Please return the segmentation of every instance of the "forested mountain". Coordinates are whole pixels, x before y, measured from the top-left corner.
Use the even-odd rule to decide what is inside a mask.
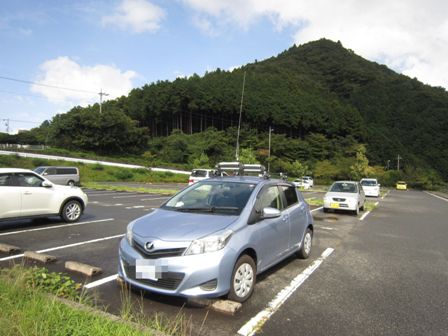
[[[104,103],[102,116],[98,116],[98,104],[84,108],[76,107],[68,113],[56,116],[46,127],[52,144],[69,148],[115,153],[146,151],[147,157],[158,158],[163,162],[191,163],[204,154],[211,163],[221,159],[232,159],[235,143],[235,128],[238,122],[243,77],[246,72],[242,120],[243,124],[242,146],[252,149],[258,160],[266,162],[267,134],[270,125],[274,129],[272,145],[273,165],[279,169],[285,169],[285,162],[292,164],[297,160],[314,170],[335,170],[333,177],[343,177],[349,174],[345,166],[352,164],[360,145],[364,143],[370,164],[385,167],[388,160],[393,168],[398,154],[402,157],[402,166],[409,170],[422,169],[429,174],[438,175],[448,181],[448,93],[442,88],[434,88],[395,72],[382,65],[366,60],[345,48],[338,42],[323,39],[298,46],[294,46],[275,57],[245,65],[232,71],[215,70],[204,75],[152,83],[131,91],[129,95]],[[98,129],[101,134],[117,131],[126,142],[112,146],[114,133],[108,135],[109,145],[101,144],[101,137],[90,140]],[[84,123],[85,119],[96,122],[97,127]],[[116,119],[122,124],[113,126]]]

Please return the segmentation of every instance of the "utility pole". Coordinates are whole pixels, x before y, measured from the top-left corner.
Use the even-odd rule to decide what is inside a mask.
[[[100,97],[100,105],[99,103],[100,109],[100,115],[102,112],[102,104],[103,96],[109,96],[109,94],[103,92],[102,89],[101,90],[98,94]]]
[[[268,149],[268,168],[267,170],[269,174],[270,171],[270,165],[271,149],[271,132],[274,130],[270,127],[272,126],[269,126],[269,132]]]
[[[243,104],[244,93],[245,85],[246,71],[244,72],[243,83],[241,99],[240,108],[239,119],[237,136],[236,151],[235,155],[236,159],[236,161],[239,161],[239,140],[241,124],[241,120]]]
[[[399,154],[398,153],[397,160],[397,171],[401,170],[400,169],[400,159],[402,159],[402,156],[401,158]]]
[[[10,120],[9,118],[7,119],[3,119],[1,120],[5,122],[6,130],[6,131],[9,135],[10,129]]]

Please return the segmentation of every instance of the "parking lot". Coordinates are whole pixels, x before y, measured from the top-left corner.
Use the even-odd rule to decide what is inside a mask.
[[[313,274],[321,265],[330,268],[330,273],[337,271],[331,268],[331,261],[353,244],[353,233],[363,227],[370,225],[370,217],[383,222],[391,220],[395,215],[394,211],[401,211],[410,199],[414,202],[421,197],[439,202],[441,207],[447,206],[442,201],[420,192],[401,192],[393,191],[386,199],[378,199],[378,207],[368,217],[363,212],[357,217],[349,214],[337,213],[324,213],[317,207],[312,211],[315,218],[315,230],[313,251],[310,259],[302,260],[292,257],[258,277],[254,294],[248,302],[244,303],[241,310],[232,316],[189,304],[183,299],[145,293],[143,300],[139,291],[129,292],[130,298],[139,305],[146,315],[163,314],[171,319],[184,313],[186,319],[190,320],[196,332],[205,335],[219,335],[250,334],[255,324],[262,325],[256,316],[261,316],[266,324],[267,335],[294,334],[282,324],[291,317],[280,318],[285,314],[283,306],[295,301],[298,306],[289,309],[305,311],[298,296],[300,284],[312,284],[316,277],[320,283],[325,283],[322,276],[318,277]],[[117,254],[119,241],[124,235],[128,223],[132,220],[148,213],[159,206],[166,200],[167,196],[155,194],[85,190],[89,197],[89,205],[80,221],[73,224],[62,223],[59,218],[34,221],[27,220],[0,223],[0,243],[9,244],[19,247],[20,251],[13,255],[0,254],[0,266],[5,267],[22,261],[22,252],[29,250],[50,254],[56,257],[57,261],[47,266],[50,270],[70,273],[74,279],[83,283],[88,289],[109,312],[119,313],[122,307],[123,292],[121,287],[115,280],[118,264]],[[99,267],[103,270],[102,274],[88,278],[64,269],[65,261],[75,261]],[[323,192],[304,192],[305,198],[322,198]],[[274,299],[282,301],[280,305],[275,305],[280,313],[276,314],[269,308]]]

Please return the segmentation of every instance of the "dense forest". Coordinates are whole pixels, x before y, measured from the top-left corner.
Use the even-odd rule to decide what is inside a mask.
[[[101,116],[98,104],[86,107],[75,107],[67,113],[58,115],[18,141],[39,142],[72,150],[80,150],[112,155],[134,154],[143,156],[150,164],[211,165],[220,160],[234,159],[236,138],[244,74],[245,78],[241,140],[242,155],[245,159],[267,163],[268,131],[272,126],[271,168],[292,173],[307,172],[326,179],[337,178],[355,178],[353,167],[365,158],[371,165],[364,173],[383,175],[387,169],[396,169],[397,155],[401,157],[401,170],[390,174],[395,178],[406,177],[432,184],[442,179],[448,182],[448,93],[442,88],[435,88],[395,72],[382,65],[366,60],[345,48],[338,42],[323,39],[298,46],[294,46],[275,57],[251,63],[231,71],[218,69],[201,77],[197,75],[172,81],[160,81],[132,90],[129,95],[103,103]]]

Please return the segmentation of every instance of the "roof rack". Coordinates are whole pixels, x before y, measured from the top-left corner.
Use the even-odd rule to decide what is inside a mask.
[[[244,176],[251,175],[266,177],[267,176],[265,167],[260,164],[244,164],[240,162],[236,161],[237,162],[221,162],[216,165],[216,168],[220,174],[223,171],[229,172],[234,175]]]

